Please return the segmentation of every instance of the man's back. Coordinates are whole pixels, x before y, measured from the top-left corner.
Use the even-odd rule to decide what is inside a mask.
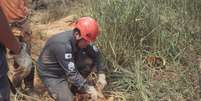
[[[54,51],[59,50],[64,50],[58,46],[60,46],[60,45],[64,46],[68,45],[67,46],[71,47],[72,43],[71,43],[72,41],[71,40],[73,37],[72,31],[69,31],[65,32],[57,34],[49,39],[44,47],[44,48],[41,53],[38,60],[41,66],[40,65],[39,72],[43,72],[45,73],[41,73],[41,75],[57,77],[61,77],[59,76],[64,75],[64,72],[61,66],[60,66],[58,61],[62,61],[61,60],[57,60],[56,56],[54,55],[56,54],[60,54],[58,53],[54,53]],[[41,70],[43,71],[40,71]]]

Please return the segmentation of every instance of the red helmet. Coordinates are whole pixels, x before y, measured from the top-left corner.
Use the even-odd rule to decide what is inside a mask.
[[[75,28],[79,30],[82,38],[83,38],[88,41],[95,41],[97,36],[99,35],[99,27],[95,19],[94,19],[90,17],[81,17],[83,18],[79,18],[75,23]]]

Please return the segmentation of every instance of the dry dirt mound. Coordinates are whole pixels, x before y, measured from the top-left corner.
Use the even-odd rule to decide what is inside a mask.
[[[75,18],[75,16],[71,15],[73,16],[69,16],[61,19],[54,22],[53,22],[46,24],[32,23],[31,25],[33,33],[32,38],[32,44],[33,42],[32,49],[33,57],[36,58],[37,58],[44,45],[44,44],[48,38],[58,33],[63,32],[63,31],[72,29],[72,26],[71,25]]]
[[[46,37],[47,38],[55,34],[63,31],[68,30],[72,28],[71,23],[75,20],[75,16],[71,15],[73,16],[69,16],[61,19],[54,22],[52,22],[48,24],[32,24],[32,29],[34,34],[33,35],[34,37],[36,33],[36,36],[38,32],[40,32],[46,34],[45,38]]]

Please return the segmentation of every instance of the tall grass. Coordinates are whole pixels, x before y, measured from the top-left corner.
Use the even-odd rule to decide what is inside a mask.
[[[196,101],[200,100],[198,82],[198,67],[195,62],[197,54],[200,50],[200,43],[201,5],[201,0],[86,0],[86,9],[83,9],[83,14],[95,17],[98,21],[101,27],[101,36],[97,42],[102,51],[109,68],[108,78],[110,83],[108,89],[120,92],[122,92],[127,101],[133,101]],[[162,57],[167,61],[166,65],[164,69],[158,69],[147,67],[143,60],[147,55],[154,55]]]

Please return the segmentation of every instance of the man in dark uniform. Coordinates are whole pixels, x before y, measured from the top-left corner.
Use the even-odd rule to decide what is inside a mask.
[[[97,97],[98,97],[98,93],[94,86],[90,85],[87,81],[86,78],[92,70],[96,69],[96,73],[98,74],[98,83],[102,90],[107,83],[105,79],[105,73],[104,75],[105,67],[101,60],[100,53],[96,47],[95,45],[90,44],[90,42],[94,42],[99,34],[99,30],[97,22],[93,19],[89,17],[82,17],[75,22],[75,26],[74,30],[61,33],[58,34],[49,39],[44,47],[43,51],[42,51],[38,60],[39,64],[39,68],[38,69],[39,75],[47,88],[52,98],[53,98],[57,101],[73,101],[73,95],[70,89],[70,85],[75,86],[79,91],[83,91],[91,95],[92,101],[96,101]]]
[[[1,21],[0,28],[0,101],[10,101],[10,87],[9,80],[7,75],[8,69],[8,67],[6,59],[6,48],[10,49],[15,55],[15,59],[17,63],[21,66],[21,70],[24,71],[20,73],[25,74],[27,75],[18,75],[18,77],[22,77],[23,78],[29,74],[31,70],[32,66],[31,58],[25,50],[26,50],[26,47],[24,45],[20,45],[17,40],[16,40],[14,36],[9,28],[8,22],[7,21],[2,11],[1,6],[0,7],[0,23]]]

